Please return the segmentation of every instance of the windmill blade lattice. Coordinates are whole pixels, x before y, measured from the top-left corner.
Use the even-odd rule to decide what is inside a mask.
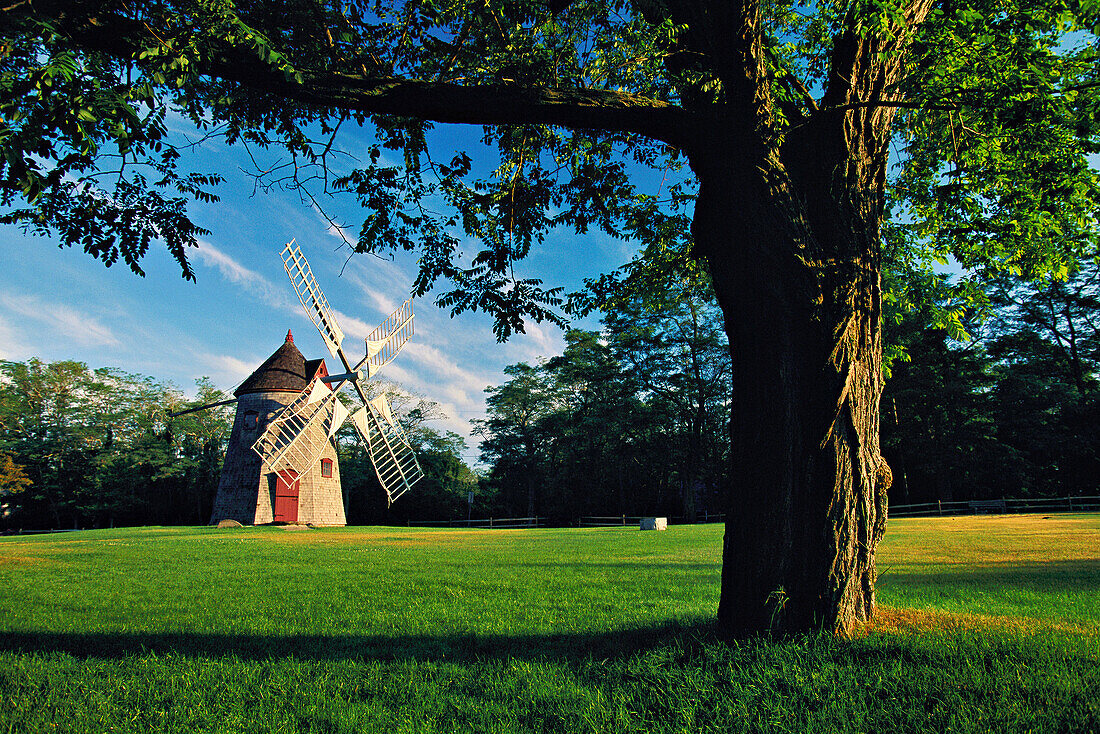
[[[404,345],[414,333],[413,324],[414,317],[411,300],[406,300],[401,306],[366,337],[366,346],[368,365],[368,376],[372,376],[385,365],[391,362]]]
[[[348,410],[340,403],[337,393],[329,390],[318,378],[314,378],[304,391],[293,401],[278,413],[252,447],[272,472],[291,469],[300,477],[306,468],[315,462],[323,450],[325,441],[335,433],[348,417]]]
[[[316,377],[299,397],[277,414],[253,448],[263,459],[269,471],[294,470],[300,477],[318,458],[326,443],[350,415],[336,397],[341,385],[350,383],[364,405],[350,416],[391,504],[424,476],[418,462],[384,395],[369,400],[356,370],[366,362],[368,379],[392,360],[413,334],[413,305],[409,299],[366,337],[366,357],[353,367],[342,347],[344,336],[299,247],[291,241],[282,252],[284,267],[299,298],[333,356],[339,358],[347,372],[335,378],[344,380],[330,392]]]
[[[283,248],[282,257],[284,267],[303,306],[324,340],[333,358],[338,356],[344,335],[340,329],[323,293],[317,285],[309,265],[301,251],[292,241]]]
[[[423,477],[423,473],[403,432],[393,417],[389,404],[384,395],[380,395],[352,414],[352,421],[370,457],[378,478],[391,504]]]

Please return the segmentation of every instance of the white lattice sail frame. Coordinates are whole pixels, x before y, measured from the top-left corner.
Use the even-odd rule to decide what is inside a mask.
[[[379,395],[351,415],[352,421],[370,457],[379,481],[391,503],[401,496],[424,476],[414,453],[403,431],[394,418],[388,402],[384,395]]]
[[[414,317],[411,299],[406,301],[365,338],[368,370],[368,377],[372,377],[384,366],[393,360],[414,332]]]
[[[260,456],[271,473],[291,469],[300,477],[318,458],[323,451],[325,443],[333,436],[347,418],[349,412],[339,400],[338,395],[315,377],[301,394],[275,416],[251,448]]]
[[[338,356],[344,335],[340,329],[323,293],[317,285],[308,262],[293,241],[284,247],[282,258],[285,269],[293,287],[307,313],[320,333],[329,351],[334,358]]]
[[[281,251],[284,268],[298,297],[333,357],[338,357],[348,372],[327,380],[342,380],[333,390],[315,376],[304,391],[273,418],[252,448],[263,460],[271,473],[292,469],[300,478],[318,458],[325,446],[349,416],[349,411],[339,402],[338,393],[341,386],[350,382],[365,405],[350,416],[390,503],[399,498],[424,476],[415,454],[383,394],[369,400],[355,373],[365,364],[368,380],[393,359],[413,334],[414,319],[412,301],[407,300],[366,337],[366,354],[362,361],[353,367],[342,349],[343,333],[300,248],[292,241]]]

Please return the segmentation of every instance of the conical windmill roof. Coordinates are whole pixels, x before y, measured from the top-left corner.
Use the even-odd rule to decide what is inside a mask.
[[[247,393],[283,391],[294,392],[303,390],[317,370],[323,360],[306,360],[294,343],[290,330],[282,345],[233,392],[235,398]]]

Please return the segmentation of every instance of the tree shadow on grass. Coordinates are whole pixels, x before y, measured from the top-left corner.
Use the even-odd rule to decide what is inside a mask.
[[[617,660],[664,648],[679,656],[705,655],[725,640],[713,621],[667,623],[604,632],[518,635],[486,635],[457,632],[453,634],[393,634],[273,635],[190,632],[64,632],[32,631],[0,632],[0,651],[21,654],[63,653],[82,658],[115,659],[152,654],[207,658],[235,657],[246,660],[293,658],[305,660],[423,660],[461,662],[509,659],[559,661]],[[932,572],[882,570],[881,587],[920,592],[927,589],[966,586],[995,590],[1016,589],[1044,592],[1085,592],[1100,588],[1100,559],[961,568]],[[839,645],[847,657],[872,649],[881,651],[882,645],[868,645],[859,641],[813,636],[786,642],[797,646],[811,644]],[[743,649],[769,647],[774,642],[760,638],[733,643]],[[921,654],[916,648],[899,638],[895,653],[904,648],[911,654]]]
[[[459,662],[493,659],[560,660],[622,658],[644,650],[671,644],[701,644],[719,640],[715,624],[711,622],[677,623],[607,632],[534,635],[484,635],[461,633],[450,635],[348,635],[241,635],[187,632],[0,632],[0,651],[20,653],[66,653],[76,657],[114,659],[152,654],[210,658],[231,657],[247,660],[278,659],[292,657],[305,660],[429,660]]]
[[[966,586],[991,591],[1021,591],[1045,593],[1083,593],[1100,589],[1100,558],[1093,559],[1040,562],[1007,562],[1003,564],[979,566],[966,564],[946,567],[942,564],[930,564],[937,570],[921,571],[909,570],[916,564],[906,564],[908,570],[894,570],[885,565],[879,568],[879,589],[917,590],[930,587],[943,587]]]
[[[673,623],[608,632],[536,635],[236,635],[209,633],[120,633],[30,632],[0,633],[0,653],[27,655],[69,655],[79,659],[124,661],[133,658],[174,656],[209,660],[276,661],[290,659],[312,662],[426,662],[464,665],[516,660],[565,664],[582,676],[632,675],[633,660],[650,655],[643,666],[651,669],[708,668],[740,671],[736,676],[752,678],[760,671],[776,666],[815,669],[823,665],[857,669],[898,666],[936,670],[955,662],[958,656],[995,661],[1035,647],[1023,656],[1054,654],[1064,663],[1082,662],[1092,665],[1099,648],[1094,645],[1054,645],[1053,652],[1041,653],[1041,645],[1022,642],[1018,636],[988,636],[965,630],[940,634],[875,635],[844,638],[822,633],[781,638],[760,637],[733,639],[722,636],[714,622]]]

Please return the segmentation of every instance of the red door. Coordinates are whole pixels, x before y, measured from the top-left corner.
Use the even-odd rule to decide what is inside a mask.
[[[297,522],[298,516],[299,483],[297,473],[292,470],[284,470],[277,473],[276,480],[275,500],[273,512],[275,522]]]

